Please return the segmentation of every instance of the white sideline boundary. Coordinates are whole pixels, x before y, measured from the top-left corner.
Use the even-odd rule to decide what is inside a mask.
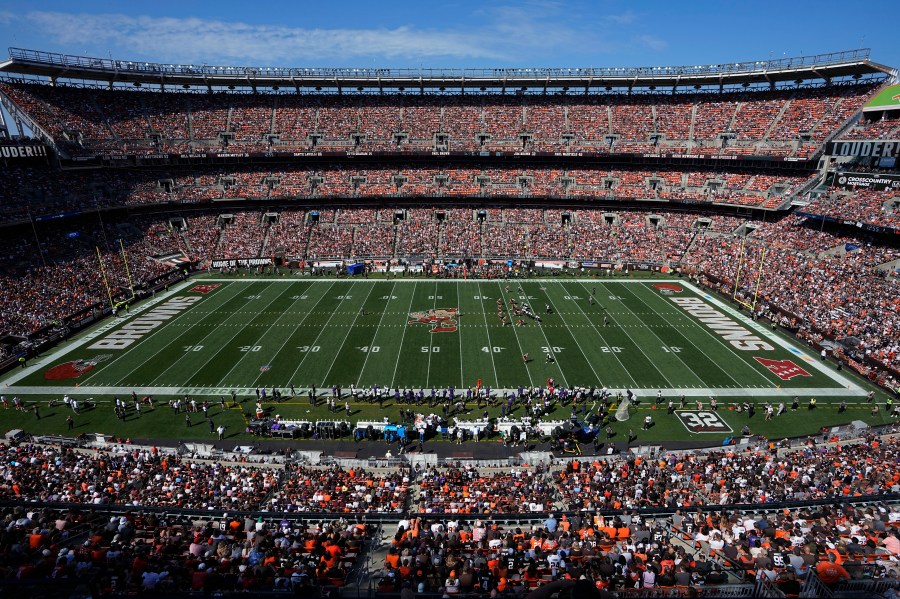
[[[331,282],[375,283],[386,282],[397,284],[423,282],[417,279],[390,279],[316,278],[309,277],[280,279],[265,277],[243,278],[212,278],[198,277],[185,280],[141,303],[118,318],[111,319],[75,340],[65,344],[49,354],[36,358],[24,369],[16,369],[0,380],[0,393],[21,395],[128,395],[133,391],[142,395],[205,396],[229,395],[233,390],[239,395],[255,395],[255,388],[198,387],[186,386],[181,387],[159,386],[133,387],[103,386],[16,386],[16,382],[46,367],[101,336],[179,293],[189,286],[211,282],[234,283],[268,282],[272,283]],[[807,387],[803,388],[717,388],[675,387],[661,389],[667,397],[751,397],[792,398],[796,396],[839,397],[865,397],[868,393],[852,380],[823,364],[793,344],[689,282],[678,278],[665,279],[565,278],[534,278],[526,280],[510,279],[511,282],[593,282],[635,284],[654,282],[678,283],[727,314],[779,346],[789,351],[812,367],[840,385],[836,388]],[[480,284],[489,281],[502,282],[506,279],[449,279],[445,282]],[[655,397],[660,388],[630,389],[638,397]],[[515,389],[494,389],[495,394]],[[608,390],[624,393],[626,388]],[[297,392],[305,394],[308,390],[297,388]]]
[[[126,313],[110,319],[106,322],[75,340],[65,343],[52,353],[29,360],[30,365],[23,369],[19,368],[0,380],[0,382],[8,387],[12,384],[30,375],[99,337],[106,334],[112,329],[126,322],[181,292],[183,288],[197,283],[197,279],[187,279],[143,302],[134,308],[130,308]]]
[[[255,396],[255,388],[245,387],[132,387],[97,386],[62,387],[58,386],[12,386],[3,389],[4,394],[33,395],[117,395],[128,395],[133,391],[141,395],[204,396],[229,396],[233,390],[239,396]],[[836,388],[677,388],[661,389],[666,398],[676,398],[682,394],[686,397],[749,397],[792,398],[796,396],[843,397],[860,395],[846,389]],[[659,387],[641,389],[630,389],[634,395],[640,397],[655,398]],[[309,388],[296,387],[297,397],[305,396]],[[492,395],[502,394],[515,389],[492,389]],[[330,390],[317,389],[318,396],[330,396]],[[613,393],[620,392],[624,394],[626,389],[607,389]]]
[[[828,369],[828,363],[822,363],[764,326],[729,306],[711,294],[698,288],[691,283],[685,282],[683,285],[717,308],[779,346],[791,352],[810,366],[842,386],[844,390],[854,391],[845,395],[866,395],[866,391],[850,379],[840,374],[833,367]]]
[[[269,277],[225,278],[213,278],[199,277],[193,280],[196,283],[214,282],[229,283],[259,282],[292,283],[309,281],[373,283],[386,282],[402,284],[403,283],[420,283],[427,282],[450,283],[484,283],[519,284],[535,282],[594,282],[636,284],[640,284],[648,282],[685,283],[684,279],[672,278],[642,278],[638,279],[592,278],[550,278],[546,277],[522,279],[515,278],[507,279],[481,279],[477,278],[467,279],[436,279],[424,277],[420,278],[364,278],[360,279],[353,277],[336,278],[332,277],[312,277],[308,276],[292,278],[288,276],[279,278]]]

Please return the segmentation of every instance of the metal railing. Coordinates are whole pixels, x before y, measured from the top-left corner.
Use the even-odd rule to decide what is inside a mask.
[[[503,79],[511,81],[542,79],[664,77],[706,75],[726,75],[756,72],[769,72],[790,69],[807,69],[868,60],[871,51],[867,48],[807,56],[703,65],[623,67],[557,68],[410,69],[376,68],[304,68],[170,64],[91,57],[9,47],[10,60],[26,63],[54,66],[66,69],[82,69],[112,72],[130,72],[153,75],[212,77],[283,78],[290,80],[317,79],[372,79],[397,78],[413,80],[436,79],[467,81],[482,79]]]
[[[817,575],[815,569],[811,567],[808,572],[799,595],[800,598],[830,599],[834,597],[834,591],[822,581]]]
[[[629,598],[654,599],[694,597],[739,598],[743,597],[754,598],[781,598],[785,595],[776,587],[767,581],[758,580],[754,583],[740,584],[709,585],[685,587],[676,586],[672,587],[641,588],[637,589],[625,588],[616,590],[616,595],[621,598]]]

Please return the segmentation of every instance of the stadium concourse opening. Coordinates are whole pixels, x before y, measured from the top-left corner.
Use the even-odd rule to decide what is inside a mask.
[[[13,48],[0,66],[4,202],[0,208],[0,393],[6,434],[0,449],[0,505],[4,518],[0,593],[81,596],[242,594],[353,597],[561,596],[888,597],[896,596],[900,486],[896,465],[900,367],[900,174],[897,170],[896,70],[871,60],[868,50],[700,67],[442,70],[245,68],[166,64],[74,56]]]

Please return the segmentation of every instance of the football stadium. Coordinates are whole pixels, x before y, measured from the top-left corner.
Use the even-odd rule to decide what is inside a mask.
[[[699,66],[455,69],[234,67],[94,57],[12,47],[0,64],[0,175],[3,179],[0,308],[0,400],[3,408],[0,597],[211,596],[425,598],[451,597],[888,597],[900,594],[900,105],[899,73],[865,49]]]

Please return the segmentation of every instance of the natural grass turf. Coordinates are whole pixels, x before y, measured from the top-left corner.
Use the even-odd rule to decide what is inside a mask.
[[[808,410],[805,399],[797,412],[790,411],[766,423],[761,409],[751,418],[729,410],[727,406],[720,406],[719,413],[733,430],[732,434],[706,433],[690,434],[675,416],[667,414],[665,409],[652,409],[650,401],[644,401],[626,422],[612,421],[616,444],[621,446],[630,428],[637,436],[637,443],[651,443],[678,440],[704,441],[715,446],[728,436],[738,436],[743,426],[748,423],[753,434],[761,434],[769,438],[795,437],[816,434],[824,427],[860,420],[872,425],[884,425],[893,421],[882,408],[877,416],[872,416],[870,404],[849,406],[846,412],[838,414],[837,405],[820,401],[816,410]],[[145,408],[139,419],[131,408],[125,421],[116,418],[110,398],[101,398],[96,408],[74,415],[75,431],[67,431],[66,418],[72,412],[61,405],[49,409],[45,400],[38,402],[41,416],[39,421],[30,410],[37,399],[28,397],[28,411],[0,410],[5,429],[21,429],[34,434],[56,434],[73,436],[84,433],[107,433],[122,438],[176,440],[210,442],[218,439],[200,413],[191,414],[193,426],[186,427],[184,413],[176,414],[168,405],[168,397],[157,398],[159,404],[152,411]],[[441,414],[441,407],[396,406],[392,400],[384,403],[384,407],[366,403],[351,403],[352,416],[347,419],[342,400],[337,414],[330,413],[321,398],[314,409],[305,397],[287,398],[280,402],[265,402],[264,407],[269,415],[277,414],[286,419],[317,421],[321,420],[378,421],[387,415],[393,422],[399,422],[399,409],[411,409],[418,412]],[[246,423],[243,412],[254,410],[255,398],[246,397],[239,408],[233,408],[229,397],[224,412],[217,401],[208,412],[215,426],[226,425],[226,440],[250,440],[252,436],[245,433]],[[571,408],[558,406],[544,419],[551,420],[565,420],[571,415]],[[468,413],[458,416],[465,421],[481,417],[485,409],[477,409],[472,401]],[[652,415],[655,424],[648,432],[640,429],[646,414]],[[499,408],[487,408],[491,417],[499,417]],[[517,419],[525,412],[520,405],[512,416]],[[738,402],[753,398],[733,398]],[[687,409],[694,408],[689,401]]]
[[[166,407],[120,422],[112,412],[114,393],[126,400],[134,388],[142,396],[151,393],[158,404],[188,394],[214,402],[211,414],[215,425],[226,424],[229,438],[242,437],[246,425],[240,408],[221,411],[217,398],[239,388],[246,410],[253,409],[253,387],[317,386],[320,390],[333,385],[421,387],[474,386],[478,380],[495,389],[546,385],[548,377],[563,385],[664,390],[665,399],[709,388],[722,407],[719,412],[737,434],[748,418],[727,410],[727,405],[744,399],[740,390],[756,395],[745,399],[759,404],[778,389],[841,389],[840,385],[789,350],[781,347],[766,353],[738,351],[652,286],[660,277],[632,276],[627,283],[605,278],[489,281],[318,279],[279,274],[260,277],[245,275],[194,279],[170,294],[201,297],[200,301],[123,350],[89,349],[94,340],[44,365],[13,385],[48,387],[52,390],[22,397],[41,406],[41,421],[31,413],[1,412],[7,428],[66,434],[64,407],[47,408],[47,399],[69,392],[99,400],[98,409],[76,416],[76,432],[101,432],[133,438],[214,439],[198,413],[190,429]],[[808,396],[800,391],[802,409],[765,423],[761,408],[750,422],[752,432],[775,438],[816,433],[821,427],[858,419],[881,425],[890,419],[883,411],[874,418],[860,397],[847,397],[852,406],[845,414],[836,414],[840,396],[819,397],[819,410],[804,410]],[[641,441],[700,439],[715,442],[716,434],[693,434],[663,409],[652,412],[657,424],[648,432],[639,429],[653,399],[645,397],[637,414],[629,422],[612,424],[622,434],[633,428]],[[496,299],[528,302],[543,321],[520,327],[499,325]],[[431,333],[432,324],[410,323],[410,313],[438,308],[458,308],[457,331]],[[321,405],[312,409],[304,397],[265,406],[286,419],[334,419]],[[91,359],[101,355],[109,356],[79,378],[52,382],[43,378],[46,368],[75,359]],[[753,359],[753,355],[792,360],[811,375],[782,381]],[[350,421],[397,419],[399,408],[390,400],[383,410],[369,404],[353,404]],[[764,332],[790,342],[814,362],[815,354],[780,333]],[[219,285],[208,294],[191,293],[196,285],[207,282]],[[549,419],[567,419],[570,409],[559,407]],[[754,323],[736,321],[755,334]],[[736,393],[735,397],[718,395],[716,389]],[[693,408],[697,398],[687,397],[687,408]],[[685,288],[677,296],[697,297]],[[869,388],[845,372],[851,383]],[[790,398],[770,399],[775,405]],[[699,398],[708,405],[705,390]]]

